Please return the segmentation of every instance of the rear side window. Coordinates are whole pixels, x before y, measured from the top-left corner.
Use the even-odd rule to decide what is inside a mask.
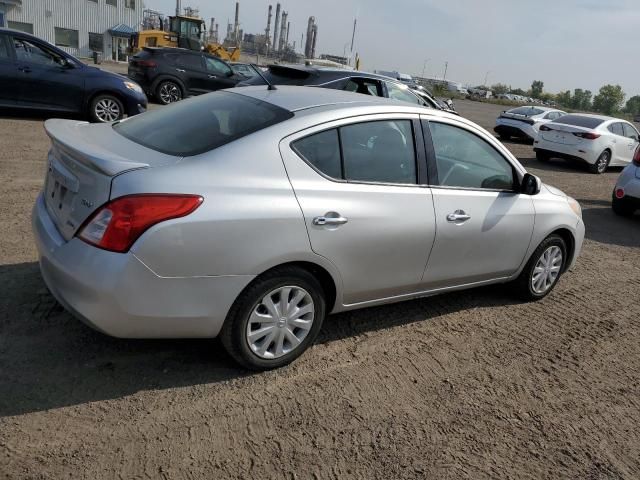
[[[7,45],[6,38],[4,35],[0,35],[0,60],[6,60],[10,59],[10,57],[9,50]]]
[[[596,118],[576,115],[565,115],[553,121],[556,123],[559,123],[593,129],[597,127],[602,124],[604,120]]]
[[[610,125],[609,124],[608,130],[612,133],[619,136],[624,136],[623,125],[622,123],[618,122]]]
[[[171,155],[180,156],[193,156],[212,150],[235,140],[293,117],[292,112],[253,98],[234,93],[220,91],[201,97],[184,100],[163,108],[146,112],[113,125],[114,130],[125,137],[148,148]]]
[[[636,129],[629,124],[625,123],[621,125],[623,125],[624,132],[624,136],[631,139],[638,140],[638,133]]]
[[[417,184],[416,159],[412,126],[409,120],[364,122],[326,131],[303,138],[292,144],[293,149],[319,171],[330,177],[350,181],[401,184]]]

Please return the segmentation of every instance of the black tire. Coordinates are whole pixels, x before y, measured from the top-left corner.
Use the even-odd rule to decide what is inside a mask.
[[[624,199],[618,199],[614,195],[612,199],[612,209],[614,212],[616,214],[623,217],[631,217],[634,213],[636,209],[631,205]]]
[[[160,104],[167,105],[181,100],[184,96],[181,86],[176,82],[169,80],[165,80],[160,82],[157,86],[155,90],[154,95],[156,99]]]
[[[594,164],[589,164],[589,171],[594,174],[601,174],[605,173],[609,165],[611,158],[611,152],[608,150],[604,150],[600,155]]]
[[[540,162],[548,162],[550,159],[550,157],[548,153],[538,151],[537,153],[536,151],[536,159]]]
[[[556,234],[552,234],[543,241],[536,249],[531,256],[525,267],[519,276],[512,284],[513,292],[520,298],[527,301],[536,301],[545,297],[555,288],[561,277],[568,260],[567,255],[567,247],[563,238]],[[533,277],[534,271],[538,262],[546,251],[554,246],[559,247],[562,252],[562,262],[557,276],[551,285],[543,292],[536,292],[533,288]]]
[[[290,363],[303,353],[314,341],[320,330],[326,314],[326,296],[322,285],[312,274],[305,270],[297,267],[283,267],[271,271],[257,278],[238,296],[228,314],[220,334],[220,340],[225,349],[234,360],[247,369],[261,371],[278,368]],[[247,339],[247,326],[253,310],[261,307],[263,298],[274,290],[286,286],[300,287],[308,292],[312,299],[314,308],[313,321],[310,329],[300,344],[291,351],[277,358],[269,359],[262,358],[252,350]]]
[[[102,94],[95,97],[91,102],[89,109],[89,117],[92,122],[99,123],[103,123],[110,122],[122,119],[124,116],[124,107],[122,102],[115,96],[108,94]]]

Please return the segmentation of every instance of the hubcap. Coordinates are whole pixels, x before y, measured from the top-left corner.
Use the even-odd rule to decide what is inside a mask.
[[[119,105],[115,101],[111,99],[105,98],[97,102],[95,109],[95,113],[97,118],[104,122],[111,122],[119,119],[121,114]]]
[[[253,353],[264,359],[276,359],[291,352],[297,348],[308,334],[312,326],[314,318],[314,303],[310,294],[302,288],[294,286],[285,286],[274,290],[263,297],[253,310],[249,318],[246,331],[246,340]]]
[[[546,293],[554,284],[557,280],[562,266],[563,256],[561,248],[557,246],[552,246],[545,250],[539,259],[533,271],[531,279],[531,286],[534,292],[538,294]]]
[[[177,85],[170,83],[166,83],[161,86],[159,94],[161,99],[164,103],[172,103],[181,100],[181,92]]]
[[[605,151],[598,159],[598,163],[597,168],[599,172],[604,172],[606,169],[608,164],[609,158],[609,154]]]

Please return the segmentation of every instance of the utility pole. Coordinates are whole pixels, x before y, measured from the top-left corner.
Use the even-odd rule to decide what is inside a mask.
[[[491,72],[492,71],[487,71],[485,77],[484,81],[483,86],[487,86],[488,76]]]
[[[446,61],[445,64],[445,68],[443,78],[443,80],[446,80],[446,76],[448,67],[448,61]]]
[[[350,52],[353,53],[354,43],[355,36],[356,30],[357,18],[354,18],[353,32],[352,35]]]
[[[422,72],[422,78],[425,78],[425,74],[426,66],[430,59],[426,59],[424,62]]]

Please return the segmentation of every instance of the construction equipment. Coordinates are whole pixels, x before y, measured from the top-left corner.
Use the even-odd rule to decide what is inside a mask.
[[[130,43],[131,54],[135,54],[145,47],[171,47],[184,48],[197,51],[201,50],[228,61],[238,61],[240,57],[240,48],[236,46],[227,48],[221,44],[206,42],[205,21],[200,17],[180,16],[169,16],[169,32],[163,29],[166,23],[162,18],[159,22],[151,22],[143,23],[152,27],[132,35]],[[159,23],[159,29],[154,28]]]

